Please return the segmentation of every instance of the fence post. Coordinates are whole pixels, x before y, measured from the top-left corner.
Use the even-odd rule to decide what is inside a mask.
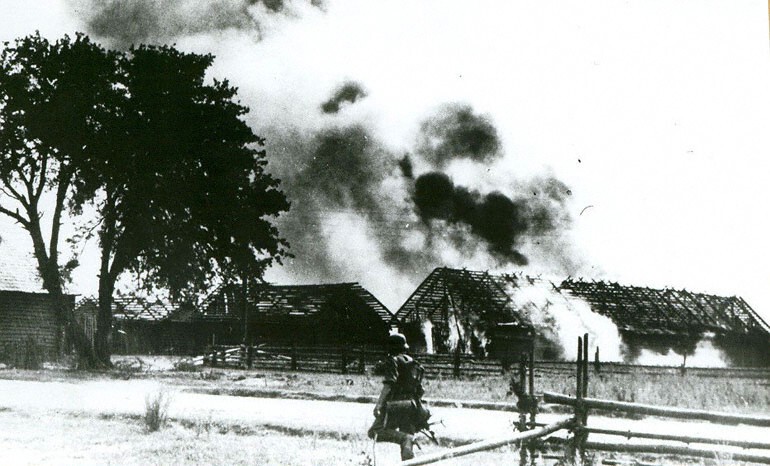
[[[594,369],[596,373],[599,373],[601,369],[599,346],[597,345],[595,350],[594,361]]]
[[[297,351],[296,342],[294,341],[292,342],[291,357],[291,370],[293,371],[297,371],[298,369],[298,362]]]
[[[247,355],[246,353],[247,361],[247,368],[249,369],[253,369],[254,355],[255,348],[254,347],[250,345],[251,346],[247,346]]]
[[[341,349],[341,368],[342,374],[347,374],[348,372],[347,368],[349,357],[349,349],[347,345],[343,344],[342,348]]]
[[[366,349],[365,345],[359,348],[359,373],[361,374],[365,374],[366,372],[366,353],[365,349]]]
[[[526,357],[525,353],[521,353],[520,356],[518,371],[519,371],[519,386],[521,387],[522,395],[522,401],[525,399],[528,385],[526,379]],[[526,424],[527,415],[524,409],[519,409],[519,418],[517,428],[520,432],[525,432],[527,429],[527,422]],[[520,459],[519,457],[520,466],[526,466],[527,450],[522,443],[519,453]],[[524,403],[520,403],[523,408]]]
[[[459,378],[460,376],[461,355],[460,348],[459,344],[458,344],[455,350],[453,364],[453,374],[454,378]]]
[[[217,358],[218,360],[218,356],[216,348],[213,348],[212,350],[211,365],[212,367],[216,367],[218,363]]]

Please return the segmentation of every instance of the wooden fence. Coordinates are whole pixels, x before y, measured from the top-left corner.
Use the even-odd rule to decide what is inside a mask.
[[[766,464],[770,464],[770,442],[760,441],[728,440],[716,438],[594,428],[588,426],[589,410],[598,410],[620,412],[636,415],[656,416],[676,419],[699,420],[722,425],[735,425],[739,424],[763,427],[770,427],[770,417],[765,416],[728,413],[641,404],[587,398],[587,388],[589,379],[588,360],[588,334],[578,340],[578,358],[576,366],[576,396],[572,397],[560,394],[545,392],[543,398],[545,402],[573,407],[574,411],[572,430],[573,438],[566,442],[567,462],[583,463],[586,450],[637,453],[646,453],[720,459],[720,455],[728,456],[734,461],[743,461]],[[588,441],[591,433],[628,438],[642,438],[664,442],[679,442],[683,445],[664,443],[631,444],[627,442],[598,442]],[[695,448],[689,444],[738,447],[752,450],[752,453],[721,451],[715,448]]]
[[[283,346],[219,346],[211,348],[205,355],[195,358],[195,362],[214,367],[258,368],[272,370],[342,373],[363,373],[385,357],[382,351],[364,347],[311,346],[287,345]],[[500,374],[518,370],[521,363],[506,364],[496,359],[483,359],[463,354],[417,354],[417,359],[425,366],[427,377],[476,377]],[[675,366],[643,366],[612,362],[592,363],[588,364],[592,371],[607,374],[680,374],[684,368]],[[770,380],[770,368],[685,368],[686,373],[691,376],[759,379]],[[534,378],[558,374],[573,373],[575,361],[534,361]]]

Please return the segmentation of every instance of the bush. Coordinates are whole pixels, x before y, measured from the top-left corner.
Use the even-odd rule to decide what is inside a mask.
[[[145,407],[144,422],[148,432],[154,432],[159,430],[167,424],[168,416],[168,410],[171,399],[167,392],[162,390],[154,394],[148,394],[145,399]]]
[[[44,359],[42,350],[34,337],[28,336],[25,340],[7,344],[0,353],[0,360],[9,366],[20,369],[37,370],[41,368]]]
[[[174,363],[173,370],[181,372],[196,372],[199,370],[199,366],[195,364],[195,363],[188,359],[184,359]]]

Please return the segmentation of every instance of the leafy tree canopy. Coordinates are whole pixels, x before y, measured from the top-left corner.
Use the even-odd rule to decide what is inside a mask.
[[[62,270],[58,263],[58,246],[62,212],[67,208],[77,215],[90,205],[97,213],[97,220],[90,229],[98,235],[102,256],[99,275],[100,315],[97,332],[103,360],[110,320],[109,306],[115,282],[122,272],[132,271],[140,275],[148,286],[166,288],[175,295],[198,290],[216,277],[260,278],[266,267],[288,255],[288,245],[269,220],[290,208],[277,180],[265,171],[267,160],[262,141],[242,119],[249,110],[235,99],[237,90],[226,81],[205,79],[214,57],[181,52],[172,47],[141,46],[122,52],[105,50],[82,33],[51,43],[37,34],[4,44],[0,65],[0,212],[15,219],[30,232],[46,287],[61,293]],[[50,232],[43,234],[40,200],[46,192],[55,196]]]

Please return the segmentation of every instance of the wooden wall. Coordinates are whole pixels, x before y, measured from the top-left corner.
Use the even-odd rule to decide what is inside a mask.
[[[30,337],[35,341],[46,359],[54,358],[60,350],[63,338],[63,330],[57,318],[54,307],[49,296],[45,294],[0,291],[0,355],[6,354],[16,346],[25,344]]]

